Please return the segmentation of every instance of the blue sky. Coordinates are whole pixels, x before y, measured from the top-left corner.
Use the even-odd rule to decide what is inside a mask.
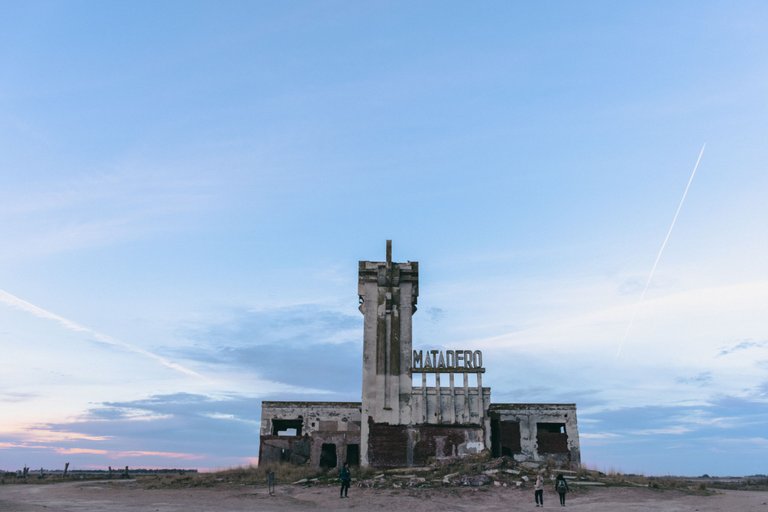
[[[577,402],[584,462],[590,467],[657,474],[747,474],[763,472],[768,450],[768,266],[768,172],[768,7],[762,2],[226,2],[5,2],[0,8],[0,372],[0,468],[142,466],[218,468],[249,464],[257,455],[261,399],[359,400],[362,320],[356,306],[357,260],[384,258],[384,240],[394,239],[394,259],[421,263],[420,310],[414,318],[414,347],[481,348],[488,371],[484,380],[496,402]],[[648,279],[703,144],[707,148],[652,278]]]

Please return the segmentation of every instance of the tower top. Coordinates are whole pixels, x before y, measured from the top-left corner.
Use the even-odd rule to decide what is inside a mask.
[[[390,267],[392,263],[392,240],[386,240],[386,261],[387,267]]]

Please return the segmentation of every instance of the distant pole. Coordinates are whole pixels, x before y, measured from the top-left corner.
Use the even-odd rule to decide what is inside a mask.
[[[65,464],[64,472],[63,474],[65,478],[67,476],[68,468],[70,464],[71,463],[67,462]]]

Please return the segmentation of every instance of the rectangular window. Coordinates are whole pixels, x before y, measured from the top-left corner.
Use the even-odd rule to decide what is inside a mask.
[[[537,423],[537,440],[539,453],[568,453],[568,447],[566,429],[564,423]]]
[[[279,436],[297,437],[301,436],[303,421],[302,419],[272,419],[272,435]]]

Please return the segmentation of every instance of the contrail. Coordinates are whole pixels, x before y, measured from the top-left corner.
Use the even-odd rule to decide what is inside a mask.
[[[703,155],[706,146],[706,142],[702,147],[676,211],[665,237],[658,252],[639,299],[635,305],[631,318],[622,338],[616,354],[616,358],[620,357],[624,344],[630,332],[635,320],[639,307],[644,300],[646,293],[653,278],[658,264],[672,232],[687,195]]]
[[[0,288],[0,301],[12,307],[20,309],[40,318],[51,320],[57,323],[67,329],[74,332],[86,333],[99,342],[113,346],[119,347],[126,350],[146,357],[155,361],[168,368],[190,376],[206,379],[203,375],[181,365],[168,360],[158,355],[141,348],[109,336],[103,334],[56,314],[39,307],[5,291]]]

